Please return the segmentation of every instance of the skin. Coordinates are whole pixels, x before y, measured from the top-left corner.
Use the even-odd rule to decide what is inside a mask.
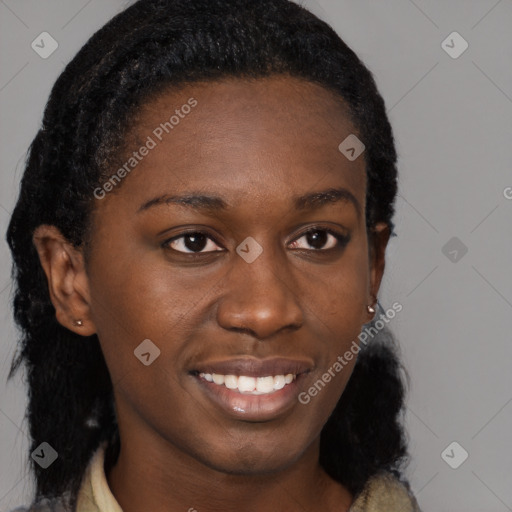
[[[375,303],[384,269],[389,226],[377,224],[372,244],[365,226],[366,180],[364,154],[350,162],[338,149],[339,143],[356,130],[350,122],[342,99],[318,85],[284,75],[248,82],[237,79],[191,84],[178,91],[166,91],[145,104],[135,118],[127,142],[128,153],[138,149],[154,129],[192,96],[199,104],[145,157],[114,191],[95,203],[91,248],[86,259],[82,250],[71,247],[54,226],[41,226],[33,233],[59,323],[84,336],[97,333],[112,378],[121,439],[121,453],[115,466],[107,471],[108,485],[124,511],[238,511],[347,511],[354,498],[347,489],[327,475],[318,463],[320,432],[346,386],[357,359],[353,358],[306,406],[297,401],[285,413],[262,423],[228,416],[205,396],[196,378],[187,372],[199,362],[249,356],[263,359],[276,356],[314,361],[314,369],[300,382],[300,391],[307,391],[348,348],[371,317],[366,306]],[[229,206],[225,211],[203,212],[174,204],[164,204],[136,213],[141,204],[164,193],[181,194],[187,190],[221,196]],[[295,210],[292,197],[332,188],[345,188],[358,200],[360,211],[349,201],[329,202],[317,210]],[[198,250],[204,253],[192,261],[190,239],[181,238],[164,247],[164,242],[190,228],[198,228],[212,236]],[[160,348],[161,355],[148,367],[134,357],[134,349],[147,338]],[[237,246],[250,235],[263,247],[262,255],[249,264],[235,252]],[[331,228],[351,237],[344,247],[328,234],[316,245],[304,234],[310,229]],[[82,328],[73,324],[76,319],[84,321]],[[121,166],[128,154],[118,157]]]

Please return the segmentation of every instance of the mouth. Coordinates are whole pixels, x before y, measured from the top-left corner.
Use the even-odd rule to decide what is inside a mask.
[[[255,395],[265,395],[273,393],[292,383],[298,375],[292,374],[258,377],[215,374],[201,373],[198,376],[206,381],[226,388],[241,393]]]
[[[298,402],[299,384],[307,373],[311,372],[314,366],[312,361],[291,360],[279,358],[265,360],[251,359],[239,359],[216,362],[204,363],[196,370],[189,372],[196,380],[205,399],[230,417],[247,421],[268,421],[278,417],[293,408]]]

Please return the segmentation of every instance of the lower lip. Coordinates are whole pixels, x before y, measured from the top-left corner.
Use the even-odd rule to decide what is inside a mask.
[[[281,389],[268,394],[255,395],[244,393],[229,389],[223,385],[218,385],[212,382],[207,381],[198,376],[195,376],[206,396],[218,406],[231,416],[237,419],[243,419],[249,421],[269,421],[281,415],[286,412],[298,403],[298,382],[301,381],[304,374],[299,374],[291,383],[286,385]]]

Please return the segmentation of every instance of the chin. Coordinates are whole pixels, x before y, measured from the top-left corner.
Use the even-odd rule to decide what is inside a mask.
[[[238,448],[227,450],[223,449],[219,450],[213,450],[205,447],[205,451],[198,458],[199,461],[210,468],[223,473],[236,475],[253,476],[276,473],[287,469],[303,455],[305,447],[290,446],[285,443],[281,443],[277,441],[271,447],[268,443],[264,446],[259,446],[254,443],[245,441],[244,443],[240,443]],[[226,448],[229,448],[229,441],[226,440]],[[234,442],[230,447],[237,446]],[[207,453],[208,457],[204,457]]]

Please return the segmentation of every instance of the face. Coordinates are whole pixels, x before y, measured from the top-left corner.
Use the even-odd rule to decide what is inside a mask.
[[[71,297],[66,307],[77,318],[84,318],[86,334],[97,333],[112,378],[122,441],[133,433],[164,442],[186,456],[217,470],[253,474],[288,467],[315,441],[344,390],[355,363],[355,358],[333,373],[333,364],[348,350],[370,317],[366,308],[378,290],[383,269],[384,235],[379,245],[370,247],[365,224],[366,183],[364,154],[351,162],[337,149],[341,141],[357,131],[349,120],[342,100],[320,86],[291,77],[273,77],[250,82],[234,79],[189,85],[179,91],[165,92],[144,105],[136,117],[118,166],[131,171],[104,196],[99,192],[93,219],[92,242],[86,268],[77,278],[80,300]],[[70,324],[65,312],[60,312],[60,322]],[[317,383],[317,393],[307,393]],[[331,379],[322,378],[331,368]],[[310,396],[308,403],[298,397]]]

